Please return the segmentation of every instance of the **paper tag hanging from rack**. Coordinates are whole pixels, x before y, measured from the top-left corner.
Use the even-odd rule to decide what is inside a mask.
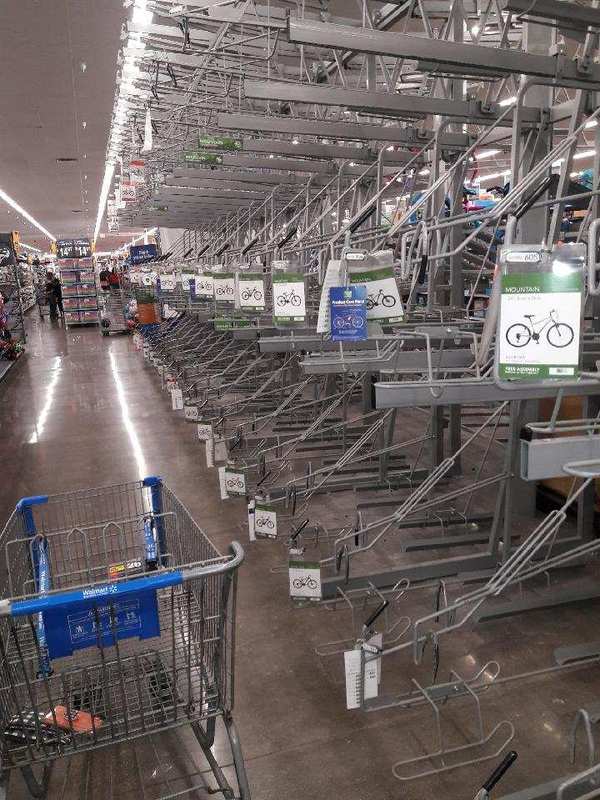
[[[142,148],[142,152],[151,152],[153,145],[153,135],[151,114],[149,108],[147,108],[145,117],[144,136],[144,142]]]

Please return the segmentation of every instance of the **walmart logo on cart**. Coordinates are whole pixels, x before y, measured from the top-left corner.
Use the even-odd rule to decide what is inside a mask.
[[[118,584],[109,584],[90,588],[82,590],[82,595],[84,599],[86,599],[118,593]]]

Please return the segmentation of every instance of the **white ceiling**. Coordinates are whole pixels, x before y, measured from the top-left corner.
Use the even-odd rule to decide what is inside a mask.
[[[89,236],[93,233],[114,95],[120,31],[127,14],[120,0],[0,0],[0,106],[0,187],[56,237]],[[49,243],[46,237],[12,210],[0,198],[0,231],[18,229],[25,242],[47,249]],[[103,237],[98,242],[98,250],[113,249],[122,239]],[[57,157],[78,158],[74,163],[58,164]]]

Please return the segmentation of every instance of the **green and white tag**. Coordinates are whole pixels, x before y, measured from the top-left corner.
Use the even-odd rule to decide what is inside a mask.
[[[197,426],[197,436],[200,441],[207,441],[213,438],[212,424],[209,423],[199,422]]]
[[[226,490],[229,495],[239,495],[244,496],[246,493],[246,478],[244,472],[239,470],[225,469],[225,484]]]
[[[213,276],[209,273],[205,273],[195,277],[195,293],[197,297],[206,298],[214,298],[214,287]]]
[[[289,560],[289,589],[291,598],[304,598],[314,600],[321,600],[321,575],[320,564],[317,562],[309,562],[294,560]]]
[[[277,516],[276,512],[272,506],[257,501],[255,509],[254,530],[257,535],[273,538],[277,538]]]
[[[264,310],[265,306],[265,289],[263,277],[262,273],[243,273],[238,276],[237,287],[237,304],[240,309],[253,310],[257,311]]]
[[[198,420],[199,413],[197,405],[184,405],[184,416],[186,420],[194,422]]]
[[[579,349],[583,284],[581,271],[563,275],[554,273],[533,272],[505,274],[501,275],[501,301],[497,333],[498,361],[498,373],[502,380],[523,380],[576,377],[579,371]]]
[[[363,285],[367,288],[366,311],[367,321],[376,321],[382,324],[400,322],[403,318],[403,310],[393,266],[384,266],[370,271],[351,272],[348,277],[351,285],[358,284]]]
[[[272,277],[273,287],[273,319],[276,324],[300,323],[305,321],[306,315],[306,306],[304,276],[300,273],[284,272],[275,272]]]
[[[217,303],[229,303],[233,305],[235,300],[235,277],[234,273],[220,273],[213,276],[214,286],[214,298]]]

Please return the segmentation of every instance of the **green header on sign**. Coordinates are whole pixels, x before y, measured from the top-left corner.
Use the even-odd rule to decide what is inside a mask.
[[[223,157],[215,153],[212,153],[200,151],[187,151],[183,153],[183,157],[186,162],[218,164],[223,164]]]
[[[289,563],[289,569],[305,569],[320,570],[320,562],[310,562],[290,560]]]
[[[223,137],[199,134],[198,142],[199,148],[218,149],[229,151],[237,151],[242,149],[242,140],[231,137]]]
[[[382,268],[366,272],[354,273],[349,274],[349,279],[351,284],[362,283],[367,283],[373,281],[381,280],[394,277],[394,272],[393,267],[382,267]]]
[[[304,282],[304,276],[302,273],[292,272],[283,273],[277,272],[272,274],[272,279],[273,283]]]
[[[240,273],[239,278],[240,283],[247,281],[262,281],[264,277],[262,273],[247,273],[243,272],[245,273]]]
[[[581,292],[583,287],[581,271],[562,276],[553,273],[536,273],[530,274],[522,273],[502,275],[501,280],[501,289],[503,294],[538,294],[560,292]]]
[[[235,274],[230,272],[225,273],[224,271],[223,273],[219,272],[221,273],[213,273],[213,277],[215,281],[219,280],[232,279],[235,277]]]

